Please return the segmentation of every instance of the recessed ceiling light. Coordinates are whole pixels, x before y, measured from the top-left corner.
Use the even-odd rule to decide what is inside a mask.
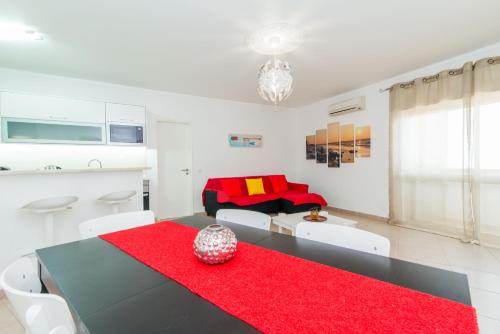
[[[0,23],[0,41],[28,41],[43,40],[43,36],[35,30],[31,28],[25,26],[21,24],[13,23]]]
[[[261,54],[272,55],[277,55],[287,53],[293,51],[303,43],[303,36],[301,32],[289,24],[281,23],[277,23],[262,28],[251,34],[248,38],[247,42],[249,47],[254,51]]]

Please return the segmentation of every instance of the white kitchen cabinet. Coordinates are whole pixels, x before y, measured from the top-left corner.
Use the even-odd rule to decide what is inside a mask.
[[[54,97],[41,96],[6,92],[2,92],[0,99],[0,114],[2,117],[17,118],[22,118],[34,120],[63,121],[82,123],[105,123],[105,102],[99,102],[78,100]]]
[[[145,124],[146,120],[146,112],[145,107],[141,106],[128,105],[122,104],[110,103],[106,103],[106,122],[111,123],[139,124]]]
[[[41,143],[52,144],[85,144],[89,145],[104,144],[106,139],[104,123],[88,123],[78,122],[78,123],[63,121],[32,120],[24,118],[10,118],[2,117],[1,121],[2,135],[2,141],[8,143]]]

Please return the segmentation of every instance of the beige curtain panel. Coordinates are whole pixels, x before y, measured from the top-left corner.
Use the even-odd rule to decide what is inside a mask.
[[[494,203],[500,196],[500,128],[500,57],[483,59],[475,63],[469,62],[460,68],[443,71],[435,75],[393,85],[390,90],[390,216],[391,222],[461,238],[468,242],[480,242],[491,245],[500,245],[500,205]]]

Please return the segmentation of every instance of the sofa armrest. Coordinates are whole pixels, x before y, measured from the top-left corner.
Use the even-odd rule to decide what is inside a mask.
[[[217,192],[217,201],[220,203],[224,203],[229,201],[230,200],[230,196],[225,192],[220,190],[218,191]]]
[[[204,191],[204,195],[209,192],[214,193],[216,194],[215,198],[218,203],[224,203],[229,201],[230,197],[228,194],[223,191],[216,189],[205,189]]]
[[[229,196],[223,192],[215,189],[205,189],[202,194],[203,205],[205,208],[205,212],[210,216],[215,217],[217,210],[221,208],[224,204],[229,201]]]
[[[309,185],[305,184],[295,183],[288,182],[288,186],[289,190],[295,190],[301,193],[308,193]]]

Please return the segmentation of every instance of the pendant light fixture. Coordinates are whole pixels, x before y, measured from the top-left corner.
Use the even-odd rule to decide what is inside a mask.
[[[272,58],[262,65],[258,74],[258,94],[265,100],[274,104],[277,109],[280,103],[290,96],[293,90],[293,72],[289,63],[276,56],[293,51],[303,42],[302,34],[295,28],[287,24],[280,23],[264,27],[249,36],[248,43],[249,47],[254,51],[258,53],[272,56]]]
[[[277,106],[284,100],[289,97],[293,90],[292,84],[293,84],[292,70],[288,62],[287,62],[274,57],[261,66],[258,76],[258,92],[263,99],[272,103]]]

